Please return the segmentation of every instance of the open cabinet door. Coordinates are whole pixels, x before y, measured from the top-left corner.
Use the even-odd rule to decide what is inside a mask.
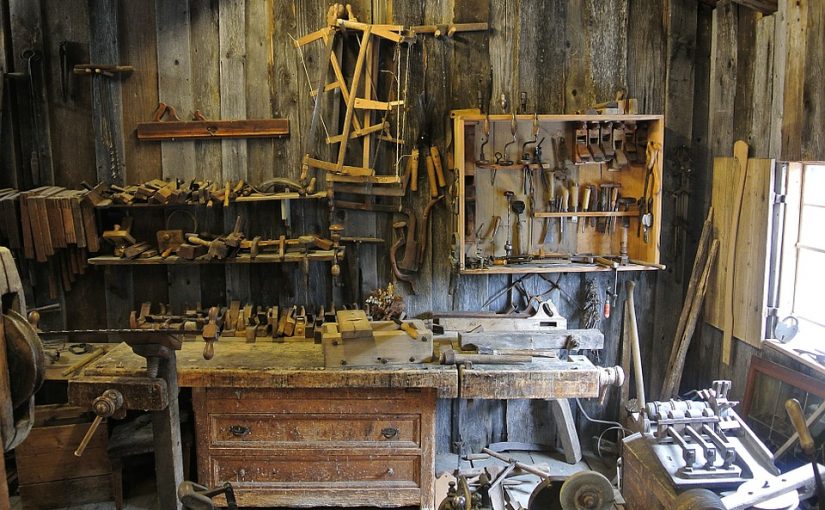
[[[736,157],[714,158],[712,185],[712,196],[714,235],[720,242],[719,256],[709,282],[709,291],[705,300],[705,322],[723,331],[726,316],[732,312],[733,336],[760,349],[765,337],[768,301],[771,238],[773,229],[775,194],[775,160],[749,158],[743,190],[737,189],[742,171]],[[727,304],[729,298],[726,294],[726,276],[728,271],[733,271],[732,308]],[[735,232],[731,230],[733,215],[737,214],[734,197],[740,193],[742,197],[737,228]],[[729,363],[731,351],[727,345],[722,357]],[[730,249],[734,249],[732,266],[728,267]]]

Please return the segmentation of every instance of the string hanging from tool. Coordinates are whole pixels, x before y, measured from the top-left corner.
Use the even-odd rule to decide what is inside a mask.
[[[300,61],[306,76],[310,94],[314,92],[311,79],[306,64],[303,52],[302,46],[298,44],[296,38],[291,34],[287,34],[293,42],[293,44],[297,47],[300,57]],[[319,118],[321,122],[323,128],[325,132],[326,137],[329,138],[330,134],[322,116]],[[319,101],[321,96],[317,95],[314,100]],[[329,43],[333,44],[334,40]],[[329,65],[329,62],[326,63]]]

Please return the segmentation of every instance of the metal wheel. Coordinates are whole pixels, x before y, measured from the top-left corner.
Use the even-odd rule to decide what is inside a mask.
[[[611,510],[615,501],[612,483],[606,477],[595,471],[581,471],[571,476],[562,484],[559,497],[562,509],[567,510]]]

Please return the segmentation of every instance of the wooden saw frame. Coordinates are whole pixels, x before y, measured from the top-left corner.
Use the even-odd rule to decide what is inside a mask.
[[[418,34],[430,34],[436,37],[450,37],[459,32],[488,30],[488,23],[473,23],[406,27],[399,24],[373,24],[358,22],[350,5],[334,4],[328,9],[325,27],[294,40],[296,47],[300,48],[316,41],[323,41],[329,64],[322,69],[318,83],[313,83],[312,95],[317,98],[323,93],[338,90],[346,106],[341,133],[327,136],[326,144],[338,144],[337,160],[327,161],[305,154],[302,162],[301,179],[306,180],[310,168],[326,171],[331,192],[349,193],[369,196],[366,203],[334,201],[335,205],[345,208],[394,212],[400,208],[375,203],[375,196],[401,197],[405,195],[409,175],[401,176],[397,167],[394,175],[376,175],[375,169],[370,166],[370,157],[374,142],[385,141],[401,146],[406,142],[391,133],[389,122],[373,122],[373,112],[387,112],[395,108],[400,116],[406,104],[405,99],[382,100],[377,97],[376,85],[379,74],[379,49],[381,40],[411,44],[415,42]],[[347,82],[336,49],[336,35],[347,30],[360,32],[360,46],[352,75]],[[361,164],[345,165],[350,142],[357,139],[362,139]],[[312,125],[316,126],[320,116],[320,103],[316,102]],[[333,78],[330,82],[326,79],[331,69]],[[313,137],[312,126],[308,137]]]

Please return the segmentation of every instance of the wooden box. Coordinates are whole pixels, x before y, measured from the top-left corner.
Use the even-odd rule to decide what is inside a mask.
[[[459,271],[464,274],[577,272],[612,270],[607,266],[594,263],[570,263],[570,256],[595,256],[616,257],[620,255],[623,222],[628,219],[627,252],[630,263],[620,266],[619,270],[659,269],[659,243],[661,223],[664,121],[661,115],[473,115],[454,115],[455,161],[459,179],[458,246]],[[589,126],[632,126],[644,134],[644,144],[637,147],[637,159],[617,171],[609,162],[573,164],[577,132],[585,123]],[[603,211],[583,211],[584,188],[595,185],[592,195],[603,185],[618,185],[621,196],[638,199],[643,197],[646,177],[648,182],[649,211],[653,213],[646,243],[641,231],[638,204]],[[550,207],[550,182],[556,196],[561,198],[563,187],[571,193],[567,209]],[[533,140],[541,140],[541,162],[523,164],[523,151],[532,156]],[[513,255],[525,255],[529,261],[504,263],[505,244],[508,240],[513,244]],[[525,208],[519,219],[510,206],[505,191],[514,192],[511,200],[524,202]],[[613,228],[602,234],[591,222],[613,222]],[[562,139],[569,158],[558,157]],[[481,259],[491,259],[496,263],[478,264]],[[580,197],[578,207],[574,207],[573,195]],[[564,222],[564,236],[560,235],[559,222]],[[485,136],[485,123],[489,125],[489,135]],[[507,159],[512,161],[511,165],[501,164]],[[495,217],[501,218],[496,230]],[[649,143],[652,151],[645,153]]]
[[[105,424],[98,428],[82,457],[75,457],[74,452],[87,431],[91,422],[91,414],[81,408],[61,404],[37,406],[35,412],[35,425],[26,440],[15,449],[20,494],[24,509],[40,509],[63,508],[74,505],[112,500],[111,466],[107,452],[107,429]]]
[[[232,482],[240,507],[380,506],[384,507],[417,506],[426,509],[434,509],[435,389],[394,390],[357,388],[349,389],[276,389],[194,388],[193,393],[196,419],[199,483],[209,486]]]

